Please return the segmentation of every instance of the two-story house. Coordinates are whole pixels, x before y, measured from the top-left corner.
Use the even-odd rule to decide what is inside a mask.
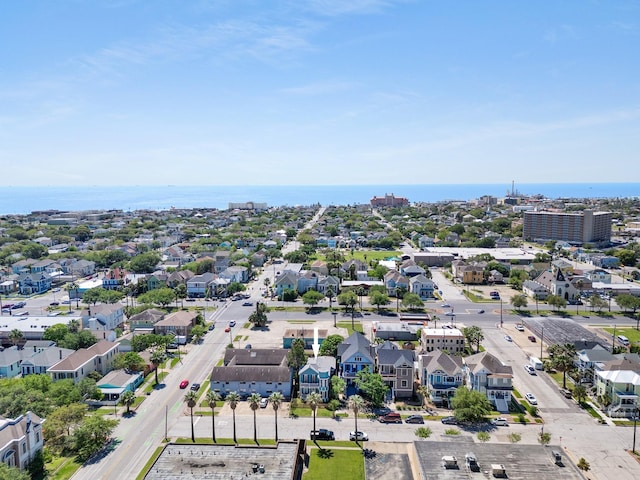
[[[509,411],[509,406],[513,388],[513,374],[512,367],[504,364],[489,352],[485,351],[469,356],[464,359],[465,366],[466,386],[471,389],[479,392],[485,394],[488,399],[497,411],[505,413]]]
[[[376,347],[376,353],[377,373],[381,375],[383,380],[390,390],[390,395],[391,399],[408,398],[412,397],[415,377],[414,362],[414,350],[401,349],[395,344],[389,341],[388,340]]]
[[[421,274],[422,275],[413,276],[409,278],[410,286],[410,292],[418,295],[421,299],[426,300],[434,297],[435,284],[432,280]]]
[[[631,359],[623,358],[606,362],[601,370],[595,372],[596,386],[596,390],[598,398],[603,399],[607,399],[607,403],[603,406],[606,412],[610,417],[619,418],[624,417],[632,419],[637,408],[640,395],[640,363]]]
[[[384,276],[384,284],[386,288],[388,296],[396,297],[398,290],[403,290],[408,293],[410,286],[408,277],[404,276],[399,272],[394,270],[392,271],[388,271]]]
[[[317,290],[317,287],[319,278],[319,274],[314,271],[309,270],[307,271],[301,272],[300,276],[298,277],[297,288],[298,293],[302,295],[303,294],[310,290]]]
[[[38,451],[41,451],[43,447],[43,436],[42,427],[45,420],[29,411],[25,414],[21,415],[14,419],[0,417],[0,461],[11,467],[17,468],[21,470],[25,470],[33,460]]]
[[[355,332],[337,346],[337,357],[339,368],[339,376],[344,379],[347,385],[347,396],[356,393],[355,380],[358,372],[366,368],[371,372],[375,372],[375,349],[370,343],[364,335],[358,332]]]
[[[198,313],[194,311],[181,310],[169,314],[164,318],[154,324],[154,333],[161,335],[172,334],[185,337],[188,342],[191,338],[191,329],[195,326]]]
[[[29,295],[43,293],[47,291],[51,288],[52,280],[51,276],[45,272],[41,272],[37,273],[22,273],[18,278],[18,288],[21,295]]]
[[[72,379],[76,384],[91,372],[96,371],[103,375],[112,370],[112,365],[115,357],[119,351],[118,344],[104,340],[102,340],[86,349],[82,348],[60,361],[51,366],[47,371],[51,376],[54,381],[65,379]]]
[[[266,398],[273,392],[279,392],[287,399],[291,398],[292,378],[292,372],[287,363],[288,350],[284,349],[226,349],[223,366],[213,366],[210,380],[210,389],[224,397],[229,393],[235,391],[244,399],[253,393],[257,393]]]
[[[215,277],[213,273],[209,272],[206,272],[200,275],[197,275],[187,280],[187,293],[190,298],[203,298],[210,293],[210,287]]]
[[[450,399],[455,395],[455,391],[463,384],[464,378],[464,373],[462,357],[455,355],[450,355],[440,350],[434,350],[433,352],[419,356],[418,360],[420,384],[428,388],[430,401],[438,406],[450,406]]]
[[[274,287],[276,295],[280,297],[284,291],[289,290],[297,291],[298,280],[300,275],[297,273],[290,270],[285,270],[276,278]]]
[[[336,358],[329,356],[319,356],[317,357],[311,357],[307,360],[307,364],[302,367],[299,371],[299,379],[300,397],[304,402],[308,395],[314,392],[320,394],[324,403],[328,402],[330,394],[330,380],[336,368]]]
[[[98,304],[89,306],[87,309],[82,311],[82,323],[83,327],[94,331],[109,331],[114,330],[124,323],[124,310],[122,304],[116,303],[114,304]]]

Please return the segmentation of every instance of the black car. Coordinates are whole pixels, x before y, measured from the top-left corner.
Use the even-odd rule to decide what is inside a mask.
[[[442,418],[441,422],[444,424],[449,425],[457,425],[458,423],[457,419],[453,416],[450,416]]]
[[[424,418],[420,415],[411,415],[405,419],[405,423],[412,424],[423,424],[424,422]]]
[[[320,429],[318,430],[313,430],[310,432],[310,436],[311,440],[333,440],[335,439],[334,432],[326,429]]]
[[[200,383],[193,383],[191,386],[191,390],[194,391],[198,391],[201,385]]]

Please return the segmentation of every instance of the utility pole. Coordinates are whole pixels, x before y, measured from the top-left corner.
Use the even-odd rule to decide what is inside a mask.
[[[503,324],[503,301],[501,296],[500,301],[500,325],[502,328]]]
[[[543,354],[544,333],[544,326],[542,326],[541,332],[541,336],[540,353],[540,360],[542,360]]]

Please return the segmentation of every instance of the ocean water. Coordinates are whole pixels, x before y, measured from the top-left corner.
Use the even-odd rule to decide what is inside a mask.
[[[265,202],[268,206],[323,205],[348,205],[368,203],[371,197],[390,193],[408,198],[410,202],[432,202],[452,200],[470,200],[485,195],[503,197],[511,188],[511,184],[435,184],[431,185],[348,185],[218,186],[88,186],[28,187],[0,187],[0,214],[23,214],[38,210],[59,210],[64,211],[117,209],[127,211],[142,209],[162,210],[172,208],[211,208],[226,209],[229,202]],[[552,183],[546,184],[518,184],[515,189],[521,194],[532,195],[540,194],[550,198],[617,198],[640,197],[640,183],[578,183],[568,184]]]

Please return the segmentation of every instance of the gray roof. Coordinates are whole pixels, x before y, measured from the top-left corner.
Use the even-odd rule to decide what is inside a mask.
[[[285,349],[225,349],[224,365],[245,366],[280,366],[287,365],[287,358],[289,350]]]
[[[467,365],[471,372],[476,373],[483,369],[485,369],[492,374],[508,374],[512,375],[513,371],[511,366],[505,365],[496,357],[489,352],[485,351],[470,356],[465,358],[465,364]]]
[[[232,365],[230,366],[213,367],[211,377],[211,382],[232,382],[243,381],[247,382],[251,381],[260,382],[280,382],[284,383],[290,381],[291,375],[289,367],[273,366],[240,366]]]
[[[414,350],[394,349],[381,349],[377,351],[378,361],[378,365],[397,365],[405,363],[413,366],[414,358]]]
[[[49,367],[73,354],[75,350],[57,347],[51,347],[36,353],[22,362],[22,365],[29,365],[45,367]]]
[[[340,359],[347,359],[358,353],[363,354],[370,363],[374,364],[373,351],[373,347],[364,335],[358,332],[355,332],[337,346],[337,354]]]
[[[430,372],[441,370],[451,375],[461,371],[463,364],[462,358],[458,356],[452,356],[440,350],[435,350],[432,352],[422,357],[428,357],[423,362],[423,364],[427,369]]]

